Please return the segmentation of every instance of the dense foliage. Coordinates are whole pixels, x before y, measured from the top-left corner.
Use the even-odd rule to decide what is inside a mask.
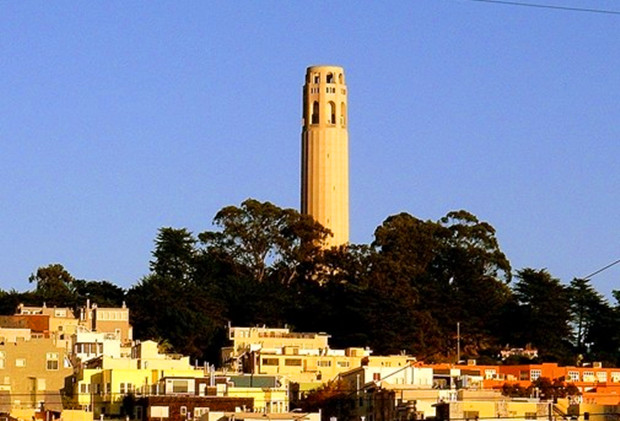
[[[29,279],[37,286],[30,292],[0,291],[0,313],[11,314],[19,304],[78,307],[88,299],[102,306],[120,306],[124,300],[130,308],[136,338],[155,338],[171,346],[176,351],[213,362],[217,361],[219,348],[225,344],[225,324],[287,326],[299,331],[321,331],[331,333],[333,347],[368,346],[377,354],[407,352],[427,361],[454,361],[457,356],[457,322],[460,326],[460,358],[496,359],[502,347],[538,347],[541,360],[572,364],[595,360],[620,366],[620,303],[611,304],[584,279],[575,279],[567,286],[543,269],[524,268],[513,272],[508,259],[500,249],[493,226],[464,211],[451,212],[437,221],[424,221],[406,213],[389,216],[376,230],[372,244],[350,245],[323,251],[322,245],[330,233],[308,216],[264,202],[248,199],[239,206],[224,207],[214,218],[215,230],[194,234],[183,228],[162,227],[156,237],[149,274],[126,291],[107,281],[76,280],[60,263],[39,268]]]

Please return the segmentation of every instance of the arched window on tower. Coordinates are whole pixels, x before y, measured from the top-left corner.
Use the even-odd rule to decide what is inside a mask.
[[[330,101],[328,104],[327,111],[328,114],[327,117],[328,124],[336,124],[336,117],[335,119],[336,113],[336,108],[335,103]]]
[[[319,122],[319,105],[318,101],[314,101],[312,107],[312,113],[311,120],[311,124],[318,124]]]
[[[313,76],[313,80],[315,84],[321,83],[320,82],[320,75],[319,73],[315,73]]]
[[[346,105],[343,101],[341,104],[340,111],[340,123],[342,127],[346,126]]]
[[[334,77],[332,73],[328,73],[326,77],[326,83],[334,83]]]

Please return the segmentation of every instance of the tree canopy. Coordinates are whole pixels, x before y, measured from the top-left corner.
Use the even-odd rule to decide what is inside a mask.
[[[351,244],[329,249],[324,246],[330,232],[311,218],[292,209],[283,209],[269,202],[247,199],[238,206],[226,206],[214,215],[213,229],[194,234],[185,228],[161,227],[156,234],[148,273],[126,291],[110,282],[76,279],[58,262],[38,268],[29,279],[36,287],[29,292],[0,291],[0,311],[10,315],[20,303],[77,307],[88,299],[103,306],[118,306],[127,301],[136,339],[156,339],[192,357],[215,362],[225,341],[225,326],[266,324],[275,327],[289,326],[299,331],[328,331],[333,347],[369,346],[378,354],[406,352],[426,361],[457,361],[457,323],[460,327],[460,357],[496,361],[500,348],[536,346],[543,360],[573,363],[596,360],[620,365],[620,291],[613,292],[617,302],[611,306],[586,279],[575,279],[566,286],[544,269],[522,268],[513,273],[509,260],[500,247],[494,227],[465,210],[452,211],[437,220],[423,220],[404,212],[387,217],[376,229],[371,244]]]

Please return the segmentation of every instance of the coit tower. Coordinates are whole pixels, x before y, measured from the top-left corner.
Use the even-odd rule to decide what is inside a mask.
[[[349,189],[348,166],[347,91],[343,67],[333,66],[312,66],[307,69],[303,93],[303,113],[301,175],[301,210],[303,214],[308,214],[332,232],[333,236],[327,239],[327,247],[336,246],[349,243]]]

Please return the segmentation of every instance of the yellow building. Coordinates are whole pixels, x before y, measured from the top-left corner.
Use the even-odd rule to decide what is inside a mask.
[[[511,399],[501,395],[498,391],[460,391],[457,400],[447,401],[442,401],[436,405],[436,419],[439,421],[446,421],[452,419],[464,420],[493,419],[508,419],[516,421],[523,421],[537,419],[553,419],[553,403],[541,401],[537,399]]]
[[[248,375],[229,376],[223,375],[226,380],[226,387],[222,389],[221,396],[245,398],[252,398],[254,403],[253,408],[254,412],[271,413],[286,413],[289,409],[289,385],[286,379],[280,376]]]
[[[330,380],[335,379],[339,374],[363,365],[374,367],[396,368],[405,366],[415,359],[406,355],[382,356],[372,356],[369,349],[361,348],[331,349],[328,343],[329,335],[322,333],[304,333],[292,332],[286,328],[249,327],[229,327],[229,338],[232,342],[232,346],[223,349],[223,359],[226,367],[235,371],[260,375],[284,376],[290,381],[298,384],[302,392],[316,388]]]
[[[327,240],[327,246],[336,246],[349,243],[349,199],[347,90],[343,68],[335,66],[312,66],[307,69],[303,93],[303,110],[301,174],[301,213],[310,215],[325,227],[331,230],[333,236]]]
[[[144,341],[136,343],[132,349],[131,357],[123,357],[102,355],[79,365],[76,369],[72,397],[72,408],[92,411],[96,418],[102,415],[117,415],[121,413],[122,399],[130,393],[136,396],[159,394],[162,387],[161,379],[174,377],[189,378],[203,378],[205,374],[202,369],[196,369],[190,364],[189,357],[176,354],[163,354],[158,351],[156,341]]]

